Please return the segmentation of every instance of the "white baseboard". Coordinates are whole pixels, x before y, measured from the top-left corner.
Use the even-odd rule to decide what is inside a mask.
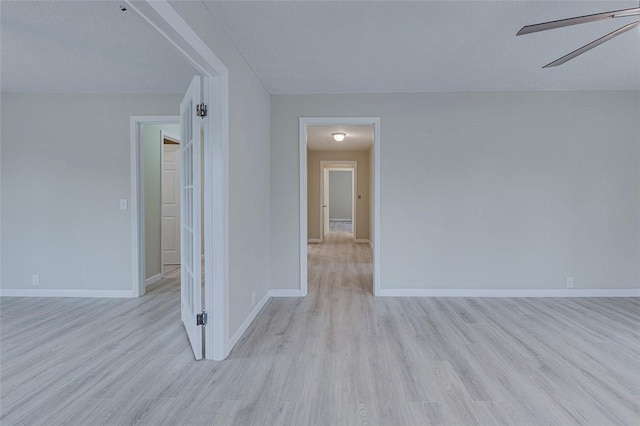
[[[264,296],[255,306],[227,343],[228,353],[230,353],[233,348],[241,338],[269,299],[273,297],[300,297],[300,289],[270,289]]]
[[[270,297],[270,291],[267,291],[263,298],[259,301],[257,303],[246,318],[227,343],[228,353],[230,353],[233,348],[241,338],[261,310],[269,299]]]
[[[291,297],[301,297],[301,294],[300,289],[271,289],[269,293],[270,297],[278,298]]]
[[[81,298],[132,298],[134,293],[130,290],[84,290],[62,289],[0,289],[0,297],[31,297],[54,298],[72,297]]]
[[[378,295],[384,297],[513,297],[511,298],[534,297],[640,297],[640,289],[521,289],[523,290],[515,289],[380,289]]]
[[[157,274],[152,276],[146,279],[145,280],[145,287],[146,287],[162,279],[162,274],[160,273]]]
[[[321,243],[322,241],[320,239],[314,238],[309,238],[308,241],[308,243]]]
[[[369,239],[357,239],[353,242],[360,244],[370,244],[370,243]]]
[[[332,222],[352,222],[352,219],[338,219],[330,218],[329,221]]]

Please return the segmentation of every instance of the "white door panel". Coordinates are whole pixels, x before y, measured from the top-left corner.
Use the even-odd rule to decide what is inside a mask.
[[[163,265],[169,265],[180,264],[180,207],[179,202],[180,186],[179,161],[178,163],[180,146],[176,144],[163,144],[163,163],[162,186],[162,248],[163,246],[162,261]]]
[[[321,237],[321,240],[324,240],[324,236],[330,231],[329,212],[329,170],[325,168],[323,171],[323,200],[322,217],[323,229]]]
[[[163,217],[162,229],[163,247],[179,247],[180,245],[179,234],[175,232],[175,229],[180,227],[179,218],[175,217]],[[180,262],[179,251],[177,261],[174,261],[171,256],[175,255],[170,250],[165,250],[164,257],[165,255],[165,265],[179,264]]]
[[[197,325],[196,316],[202,312],[201,253],[201,161],[202,134],[200,127],[203,120],[196,115],[196,107],[201,101],[201,76],[194,77],[180,106],[181,116],[180,170],[181,178],[180,189],[181,194],[180,201],[181,214],[180,218],[181,260],[181,317],[196,359],[202,359],[203,342],[201,325]]]

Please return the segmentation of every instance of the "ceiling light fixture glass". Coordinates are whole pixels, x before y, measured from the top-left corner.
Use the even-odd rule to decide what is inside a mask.
[[[337,133],[332,133],[333,139],[337,142],[342,142],[345,138],[346,134],[345,133],[335,132]]]

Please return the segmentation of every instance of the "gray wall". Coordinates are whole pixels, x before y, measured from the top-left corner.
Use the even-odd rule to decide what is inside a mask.
[[[346,219],[351,220],[352,218],[353,192],[352,194],[352,172],[348,171],[331,170],[329,174],[329,219]]]
[[[229,293],[230,321],[229,336],[233,335],[252,310],[251,297],[255,291],[257,302],[269,291],[270,263],[268,253],[270,249],[270,119],[271,97],[222,28],[217,18],[212,16],[202,2],[185,2],[175,1],[170,3],[229,69],[230,73],[229,101],[230,105],[229,132],[230,137],[229,150],[229,192],[229,241]]]
[[[130,199],[130,115],[179,115],[180,95],[15,94],[2,92],[2,165],[2,289],[31,289],[31,274],[40,274],[40,289],[132,290],[131,210],[119,210],[119,199]]]
[[[279,288],[299,287],[299,262],[298,117],[303,116],[381,116],[381,236],[381,288],[434,289],[564,289],[566,276],[574,276],[576,289],[636,288],[640,286],[640,123],[640,92],[505,92],[497,93],[465,93],[272,96],[271,217],[272,243],[272,286]]]
[[[162,147],[161,130],[180,137],[180,124],[147,124],[142,126],[141,150],[142,154],[144,189],[145,237],[145,277],[149,278],[161,273],[162,264],[161,255],[161,177],[162,173],[161,154]]]

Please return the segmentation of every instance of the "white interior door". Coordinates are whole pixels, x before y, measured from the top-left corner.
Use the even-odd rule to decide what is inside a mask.
[[[323,196],[322,219],[323,226],[322,239],[330,231],[329,210],[329,170],[325,168],[323,170]]]
[[[173,265],[180,264],[180,166],[180,145],[176,143],[163,143],[162,196],[162,246],[163,250],[162,257],[162,265]]]
[[[201,128],[202,119],[196,115],[196,107],[201,101],[201,76],[194,77],[180,106],[181,118],[180,170],[181,180],[180,185],[181,195],[180,206],[181,210],[180,221],[181,253],[181,317],[193,350],[196,359],[201,359],[203,354],[203,336],[202,329],[197,320],[197,315],[202,313],[201,248],[201,152],[203,132]]]

